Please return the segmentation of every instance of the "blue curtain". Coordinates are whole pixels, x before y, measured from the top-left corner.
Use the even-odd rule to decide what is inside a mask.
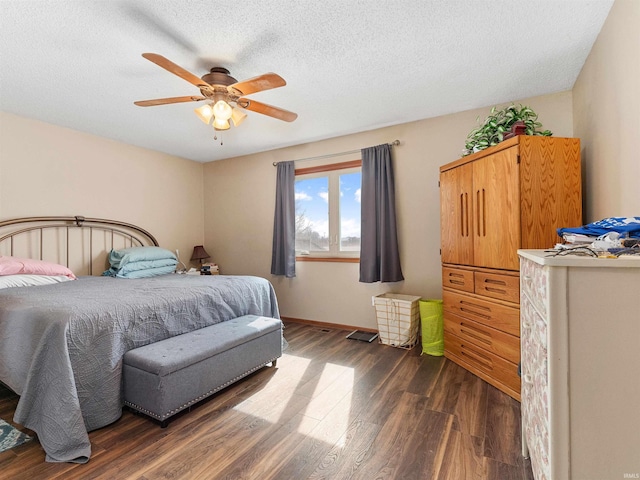
[[[274,222],[272,252],[271,275],[283,275],[288,278],[295,277],[295,172],[294,161],[278,162],[277,167],[276,200]]]
[[[401,269],[398,246],[396,222],[394,175],[391,157],[391,146],[386,144],[362,149],[361,225],[360,278],[360,282],[368,283],[379,282],[395,282],[404,280]]]

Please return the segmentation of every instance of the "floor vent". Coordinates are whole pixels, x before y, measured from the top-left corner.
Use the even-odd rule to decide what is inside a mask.
[[[378,337],[378,333],[373,332],[369,332],[356,330],[347,336],[346,338],[355,340],[364,341],[370,343]]]

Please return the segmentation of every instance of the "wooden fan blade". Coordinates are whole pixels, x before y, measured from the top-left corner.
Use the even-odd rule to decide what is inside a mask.
[[[142,101],[138,101],[134,102],[135,105],[144,107],[160,105],[178,103],[206,100],[206,97],[196,96],[185,96],[181,97],[175,97],[159,99],[155,99]]]
[[[286,83],[284,79],[275,73],[268,73],[230,85],[228,88],[232,88],[240,92],[239,95],[248,95],[257,92],[267,90],[284,86]]]
[[[143,53],[142,56],[148,60],[154,63],[172,73],[180,77],[198,87],[210,86],[205,81],[160,55],[153,53]]]
[[[265,115],[273,117],[284,121],[291,122],[295,120],[298,115],[295,113],[276,107],[263,103],[245,98],[241,98],[236,102],[240,107]]]

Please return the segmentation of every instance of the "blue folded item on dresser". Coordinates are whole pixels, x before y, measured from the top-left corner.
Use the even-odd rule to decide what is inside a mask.
[[[623,237],[640,238],[640,217],[609,217],[580,227],[570,228],[561,228],[557,229],[557,233],[561,238],[565,234],[580,234],[597,237],[603,235],[613,232],[617,232]]]

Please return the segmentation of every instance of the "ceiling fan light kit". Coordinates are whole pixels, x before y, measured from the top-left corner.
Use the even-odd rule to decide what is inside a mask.
[[[213,125],[214,129],[219,130],[226,130],[230,128],[230,125],[228,121],[223,119],[215,118],[212,125]]]
[[[232,110],[232,114],[231,118],[233,122],[236,127],[240,125],[246,118],[247,114],[245,113],[239,108],[234,107]]]
[[[213,116],[213,109],[211,104],[206,104],[193,110],[199,118],[206,124],[210,124]]]
[[[229,128],[229,124],[228,120],[231,119],[235,127],[240,125],[246,118],[247,114],[237,107],[232,107],[223,100],[220,100],[214,104],[207,104],[197,108],[194,111],[200,120],[209,125],[213,125],[213,127],[220,130]]]
[[[218,100],[213,106],[213,113],[216,119],[227,120],[231,118],[232,112],[232,107],[227,103],[223,100]]]
[[[230,128],[230,119],[237,128],[248,116],[243,110],[249,110],[281,120],[291,122],[297,118],[297,114],[283,109],[245,98],[242,96],[266,90],[280,87],[286,85],[285,79],[274,73],[269,73],[239,82],[229,74],[228,70],[222,67],[212,67],[209,72],[200,78],[160,55],[152,53],[143,53],[143,57],[194,85],[199,88],[202,96],[188,96],[138,101],[133,104],[143,107],[195,101],[209,100],[210,102],[194,110],[199,119],[208,125],[212,125],[215,130],[226,130]]]

